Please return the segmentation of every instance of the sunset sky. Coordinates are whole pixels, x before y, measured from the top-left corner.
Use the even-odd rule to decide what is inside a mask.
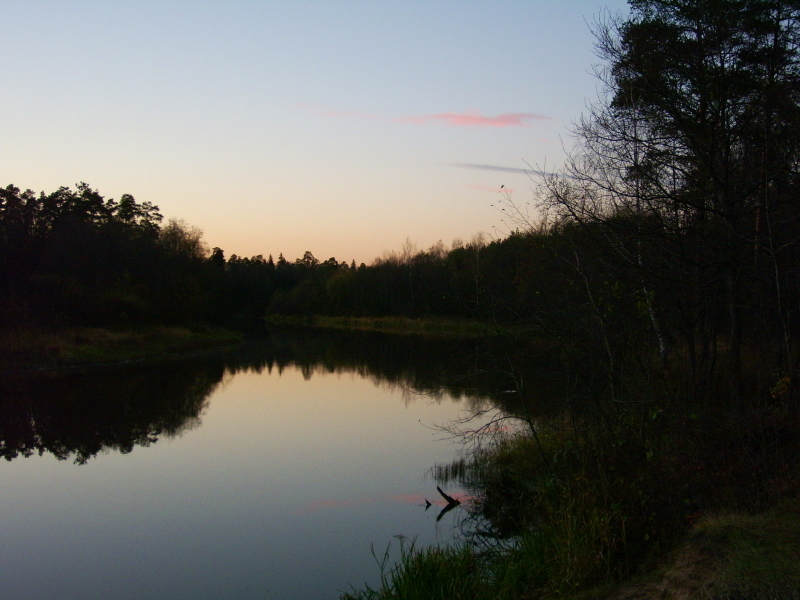
[[[627,12],[624,0],[539,0],[494,2],[278,1],[70,1],[4,0],[0,5],[0,74],[5,85],[0,100],[0,184],[49,192],[84,180],[108,198],[127,193],[203,230],[206,244],[223,248],[228,255],[282,254],[291,261],[310,249],[317,258],[367,262],[389,250],[399,250],[407,238],[420,248],[483,232],[499,236],[505,229],[495,205],[501,184],[521,203],[530,200],[532,183],[523,171],[527,164],[552,171],[572,145],[568,128],[598,95],[591,25],[604,15]]]

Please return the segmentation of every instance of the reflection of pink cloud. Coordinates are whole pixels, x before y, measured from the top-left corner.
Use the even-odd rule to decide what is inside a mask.
[[[423,505],[427,499],[431,504],[443,507],[447,505],[447,501],[434,491],[430,497],[426,497],[420,494],[394,495],[387,498],[389,500],[393,500],[407,504]],[[450,496],[464,503],[468,503],[473,500],[473,496],[463,493],[454,493]]]
[[[462,127],[502,127],[527,126],[527,121],[534,120],[550,120],[549,117],[530,113],[508,113],[495,116],[485,116],[473,111],[463,113],[443,113],[428,115],[406,117],[398,120],[399,121],[423,124],[430,122],[441,122],[451,126]]]
[[[418,505],[423,506],[426,500],[430,501],[430,503],[434,505],[444,506],[448,504],[439,494],[434,491],[430,497],[426,497],[421,494],[413,494],[389,496],[387,499],[392,500],[406,504]]]
[[[468,503],[472,502],[474,500],[474,496],[471,495],[466,493],[456,493],[451,495],[453,497],[461,502],[465,504]]]
[[[322,499],[311,501],[302,508],[292,511],[295,514],[308,514],[315,513],[328,508],[335,508],[359,506],[369,504],[374,502],[377,500],[364,498],[366,499],[344,500],[334,500]]]
[[[327,509],[344,508],[370,505],[370,504],[394,502],[405,504],[418,505],[423,506],[426,499],[435,505],[444,506],[448,503],[435,492],[428,498],[419,493],[411,494],[403,494],[389,495],[377,497],[367,497],[345,500],[340,500],[320,499],[309,502],[302,507],[291,512],[302,515],[315,513]],[[454,497],[465,503],[473,498],[465,494],[453,494]]]
[[[468,504],[473,501],[474,497],[468,494],[464,493],[454,493],[449,495],[456,499],[463,504]],[[433,505],[445,507],[449,503],[436,493],[435,497],[427,498]]]
[[[393,495],[388,497],[388,499],[394,501],[399,502],[405,504],[424,504],[425,499],[422,494],[405,494],[401,495]]]

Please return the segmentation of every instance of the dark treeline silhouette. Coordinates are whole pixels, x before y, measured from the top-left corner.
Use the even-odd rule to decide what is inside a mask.
[[[521,269],[530,259],[526,235],[518,234],[487,244],[479,238],[468,244],[455,243],[449,250],[440,243],[425,251],[388,254],[368,265],[330,259],[321,262],[309,251],[297,259],[227,256],[220,247],[208,252],[199,230],[175,219],[164,226],[158,207],[147,202],[139,203],[127,193],[118,201],[106,198],[83,182],[74,189],[63,187],[50,194],[22,191],[11,184],[0,191],[0,326],[8,327],[92,325],[127,326],[156,323],[171,324],[203,321],[245,327],[269,314],[381,316],[388,315],[482,317],[490,314],[507,319],[515,315],[525,289]]]
[[[220,367],[200,369],[195,364],[160,363],[127,367],[116,370],[87,373],[55,373],[17,378],[0,377],[0,456],[8,460],[48,452],[62,460],[71,459],[82,465],[102,451],[130,452],[137,446],[148,446],[161,438],[178,436],[197,425],[209,395],[221,381],[224,372]]]
[[[516,232],[505,239],[487,243],[479,236],[467,244],[457,241],[448,249],[440,242],[427,250],[415,251],[407,248],[401,253],[388,253],[368,266],[362,263],[357,269],[354,263],[337,262],[335,257],[321,263],[309,252],[293,263],[279,260],[276,269],[276,276],[282,272],[276,287],[276,292],[266,308],[269,313],[296,315],[391,316],[425,317],[440,316],[479,318],[496,317],[506,321],[517,318],[526,290],[522,281],[525,269],[530,259],[530,236]]]
[[[107,199],[82,182],[75,190],[63,187],[52,193],[36,195],[30,190],[23,192],[11,185],[0,191],[0,316],[4,327],[39,325],[54,326],[69,324],[134,324],[152,322],[171,322],[201,318],[206,307],[204,283],[207,260],[199,233],[175,220],[163,227],[157,207],[147,202],[139,203],[130,195],[123,195],[120,200]]]
[[[439,401],[447,394],[463,403],[465,409],[474,413],[495,406],[510,415],[521,414],[521,403],[516,394],[503,393],[510,383],[499,371],[476,372],[473,365],[497,354],[489,341],[432,340],[413,336],[394,336],[378,333],[330,331],[276,326],[264,334],[263,338],[226,351],[172,360],[132,364],[103,370],[70,371],[0,377],[0,456],[8,460],[47,452],[63,460],[71,459],[82,465],[102,451],[130,452],[137,446],[148,446],[162,438],[178,436],[198,425],[209,397],[225,377],[240,372],[278,372],[297,367],[308,380],[318,374],[355,373],[379,383],[403,389],[407,401],[415,401],[418,395]],[[558,389],[557,376],[541,366],[552,366],[540,358],[536,369],[525,375],[538,385],[532,386],[526,401],[540,407],[540,413],[552,405],[551,394]]]

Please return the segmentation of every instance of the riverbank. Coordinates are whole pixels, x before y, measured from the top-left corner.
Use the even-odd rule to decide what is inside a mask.
[[[702,518],[685,536],[685,540],[660,560],[656,566],[631,578],[597,585],[576,593],[532,586],[548,568],[543,561],[542,545],[547,541],[524,535],[514,548],[477,552],[472,546],[432,547],[417,551],[412,546],[403,549],[398,567],[383,574],[381,588],[356,590],[342,596],[342,600],[522,600],[530,598],[580,600],[800,600],[800,503],[794,500],[782,503],[774,509],[757,515],[731,513]],[[562,539],[568,544],[574,540]]]
[[[401,550],[401,561],[395,570],[383,573],[381,588],[356,590],[342,596],[342,600],[520,600],[528,598],[578,600],[797,600],[800,596],[800,503],[795,500],[783,502],[775,509],[756,515],[730,513],[702,518],[677,546],[653,568],[630,579],[596,586],[577,593],[565,593],[554,590],[537,590],[534,596],[529,586],[539,576],[544,565],[540,563],[539,544],[525,538],[514,549],[479,554],[470,547],[429,548],[418,551],[408,544]]]
[[[0,336],[0,373],[11,373],[52,369],[82,367],[96,367],[157,358],[178,353],[182,353],[238,343],[243,338],[240,333],[217,327],[205,326],[181,327],[153,326],[133,329],[114,329],[79,327],[54,330],[28,329],[3,332]]]
[[[441,338],[474,338],[508,332],[508,328],[477,320],[436,317],[422,318],[414,318],[394,316],[374,317],[323,316],[301,317],[278,315],[271,315],[266,318],[267,323],[277,325],[305,326],[328,329],[370,331],[407,335],[417,335]]]
[[[384,574],[381,588],[351,591],[342,600],[446,599],[459,598],[504,600],[541,599],[603,600],[712,599],[800,599],[800,419],[792,404],[773,399],[741,409],[689,406],[687,414],[678,407],[617,408],[618,414],[573,413],[570,417],[542,422],[526,434],[505,435],[466,458],[433,470],[437,482],[466,484],[474,498],[469,517],[478,524],[475,535],[457,547],[406,549],[397,568]]]

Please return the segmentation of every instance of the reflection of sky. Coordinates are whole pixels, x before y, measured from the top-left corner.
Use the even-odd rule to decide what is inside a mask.
[[[351,583],[376,582],[378,571],[369,549],[372,542],[381,554],[394,535],[416,536],[420,545],[448,539],[460,511],[453,511],[436,525],[437,510],[424,511],[424,498],[441,505],[434,482],[424,479],[429,466],[455,458],[460,450],[430,427],[458,416],[457,403],[402,402],[402,394],[351,375],[316,375],[306,382],[299,371],[290,367],[281,374],[236,374],[211,397],[200,427],[172,440],[163,439],[148,448],[136,447],[130,455],[101,454],[82,467],[44,455],[0,464],[0,584],[6,597],[19,599],[60,598],[331,598]]]
[[[493,208],[500,184],[516,191],[514,199],[531,200],[525,163],[552,170],[563,161],[562,138],[598,92],[591,66],[596,62],[589,26],[606,6],[613,11],[624,10],[625,0],[525,0],[450,2],[283,1],[255,2],[148,0],[104,1],[21,0],[2,3],[3,34],[0,38],[0,75],[6,84],[0,99],[2,187],[10,183],[39,192],[84,180],[115,199],[127,192],[203,229],[209,244],[240,255],[283,253],[291,261],[310,249],[318,258],[367,262],[387,249],[399,250],[406,237],[423,247],[503,226]]]

